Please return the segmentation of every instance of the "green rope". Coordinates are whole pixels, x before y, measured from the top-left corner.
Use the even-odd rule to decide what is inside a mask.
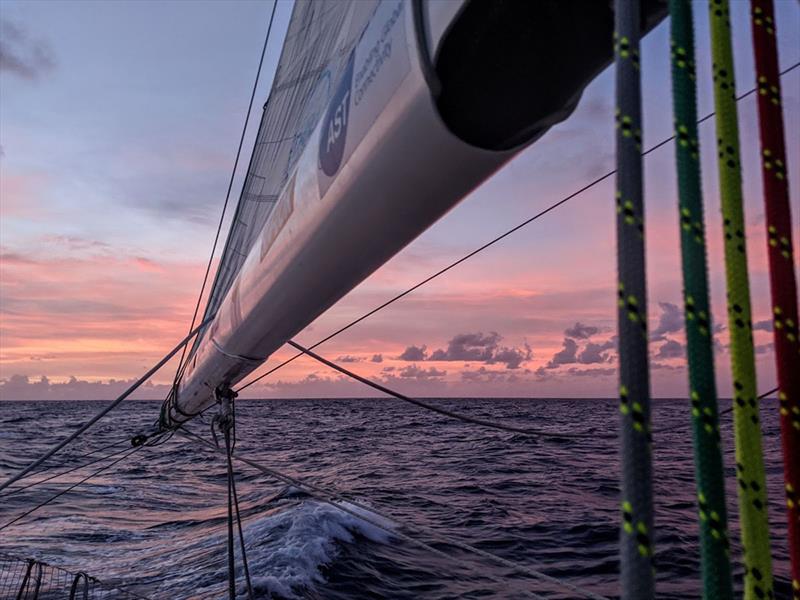
[[[615,0],[615,59],[616,69],[617,223],[618,311],[622,472],[621,588],[623,600],[654,598],[652,470],[645,264],[643,198],[643,178],[641,154],[641,86],[639,64],[640,11],[639,0]]]
[[[714,80],[714,91],[718,148],[718,167],[725,242],[724,246],[728,304],[728,321],[731,343],[731,357],[734,391],[734,423],[741,532],[744,560],[746,599],[767,598],[773,595],[767,512],[766,486],[763,460],[752,333],[751,312],[746,252],[739,149],[738,122],[735,101],[735,88],[729,5],[728,0],[713,0],[709,2]]]
[[[714,375],[713,341],[709,300],[699,146],[697,126],[696,85],[692,7],[689,0],[670,0],[672,78],[679,202],[683,283],[696,484],[700,522],[700,540],[704,599],[732,599],[731,570],[724,483],[724,469],[720,440],[717,399]]]

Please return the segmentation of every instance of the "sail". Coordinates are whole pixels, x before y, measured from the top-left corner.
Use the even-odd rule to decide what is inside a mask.
[[[316,125],[346,64],[347,59],[377,4],[377,0],[296,0],[281,55],[268,99],[265,106],[243,187],[206,307],[204,318],[215,314],[230,288],[274,207],[281,191]]]
[[[522,149],[572,112],[583,89],[611,59],[612,14],[606,3],[589,3],[578,21],[567,3],[507,3],[500,12],[485,2],[333,1],[299,0],[294,11],[241,196],[206,311],[210,326],[196,345],[162,413],[161,426],[168,429],[211,406],[218,391],[233,388],[279,348],[424,231]],[[657,23],[664,9],[652,6],[646,28]],[[520,78],[518,73],[538,73],[538,78]],[[518,32],[509,44],[508,31]]]

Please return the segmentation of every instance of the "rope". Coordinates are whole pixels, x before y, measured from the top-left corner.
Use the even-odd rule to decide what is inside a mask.
[[[189,331],[194,328],[213,262],[214,255],[218,244],[238,165],[250,117],[253,104],[272,27],[278,0],[273,0],[273,4],[267,30],[263,44],[258,66],[237,150],[234,163],[230,177],[222,210],[216,231],[212,248],[205,272],[201,288],[194,310]],[[176,386],[183,372],[184,364],[184,359],[186,355],[186,346],[184,346],[176,373],[173,386]]]
[[[253,592],[242,525],[231,455],[235,444],[235,392],[228,390],[218,390],[216,394],[221,407],[219,413],[212,422],[211,431],[217,446],[217,440],[215,430],[215,425],[222,431],[224,438],[227,469],[227,496],[228,524],[227,533],[229,600],[235,600],[236,593],[235,584],[235,561],[233,528],[234,508],[238,531],[240,548],[248,593],[248,597],[252,600]]]
[[[28,599],[28,594],[31,581],[31,576],[33,568],[36,567],[37,571],[32,600],[37,600],[41,588],[42,578],[42,565],[37,561],[33,559],[28,559],[25,573],[19,590],[16,596],[16,600]]]
[[[678,142],[675,146],[678,183],[683,284],[695,473],[699,517],[701,568],[705,599],[730,598],[731,583],[730,548],[725,499],[725,482],[719,423],[717,396],[714,375],[713,333],[709,300],[699,141],[696,120],[696,82],[692,7],[689,0],[669,0],[671,22],[671,57],[675,132]]]
[[[674,425],[654,430],[653,434],[656,436],[668,432],[683,428],[683,423],[679,423]],[[758,396],[758,399],[761,400],[778,391],[778,388],[774,388]],[[719,412],[719,418],[730,413],[733,412],[733,407],[730,407]]]
[[[189,342],[196,333],[214,318],[213,315],[206,319],[192,331],[153,367],[133,384],[115,400],[104,408],[65,439],[56,445],[42,456],[5,481],[0,486],[1,491],[20,479],[54,455],[82,434],[98,421],[114,409],[172,358],[177,352]]]
[[[44,473],[52,469],[65,466],[76,460],[81,460],[127,441],[128,441],[128,438],[107,444],[81,455],[77,456],[67,456],[64,460],[57,463],[29,473],[26,477],[27,478]]]
[[[0,531],[4,530],[13,524],[17,522],[60,497],[104,471],[117,464],[139,450],[143,446],[137,446],[130,450],[125,454],[110,463],[91,473],[76,483],[59,492],[25,512],[24,512],[2,526],[0,526]],[[126,450],[121,451],[114,454],[117,455]]]
[[[231,474],[228,470],[227,490],[228,494],[227,512],[228,510],[227,529],[228,580],[228,590],[229,600],[236,600],[235,563],[234,541],[233,528],[233,515],[231,487]],[[229,435],[226,431],[225,437],[226,445],[226,449],[230,452]]]
[[[85,572],[81,571],[75,574],[70,591],[69,600],[75,600],[77,597],[77,592],[81,579],[83,580],[82,595],[83,600],[88,600],[89,596],[89,583],[90,585],[89,576]]]
[[[247,557],[241,517],[239,506],[238,496],[235,485],[235,479],[233,473],[232,460],[229,453],[227,459],[230,482],[229,487],[229,509],[231,496],[232,496],[238,530],[239,542],[248,594],[248,598],[253,599],[254,595]],[[230,442],[226,439],[226,447],[230,447]]]
[[[758,103],[763,179],[774,325],[774,342],[778,376],[785,488],[788,519],[789,552],[791,560],[792,583],[795,600],[800,600],[800,351],[798,345],[798,301],[792,245],[792,234],[780,85],[773,4],[771,0],[752,0],[752,29],[755,53],[755,64],[758,88]]]
[[[520,428],[493,421],[471,417],[432,405],[420,400],[412,398],[368,379],[327,359],[291,340],[287,343],[304,354],[347,376],[396,398],[437,413],[460,421],[518,434],[537,436],[554,439],[618,439],[616,434],[607,435],[592,433],[568,432],[554,432],[532,428]],[[657,435],[683,427],[682,423],[674,426],[657,429],[653,433]],[[765,398],[779,389],[774,388],[758,396],[759,400]],[[733,408],[723,410],[720,415],[731,413]]]
[[[734,389],[734,425],[741,534],[744,562],[746,600],[773,595],[766,494],[766,483],[762,449],[753,342],[741,179],[738,122],[735,100],[734,65],[728,0],[713,0],[709,3],[718,150],[718,171],[724,231],[724,247],[732,373]],[[705,578],[706,592],[709,598],[731,598],[733,594],[729,567]],[[720,489],[720,505],[724,510],[724,489]]]
[[[111,453],[111,454],[94,459],[84,464],[78,465],[69,469],[52,475],[44,479],[38,480],[21,487],[6,491],[2,496],[7,497],[23,491],[25,490],[71,473],[102,461],[115,455],[115,453]],[[120,444],[129,442],[129,439],[124,439],[104,447],[103,449],[120,445]],[[99,449],[85,455],[84,457],[99,451]],[[43,472],[39,471],[36,474]]]
[[[388,521],[399,522],[395,518],[374,508],[358,502],[337,492],[331,492],[315,484],[303,481],[232,452],[231,457],[287,485],[291,485],[303,491],[316,499],[371,525],[386,533],[409,543],[425,549],[442,558],[453,560],[453,556],[435,548],[423,541],[386,526],[378,521],[349,508],[341,503],[345,502],[363,511],[374,514]],[[581,596],[598,600],[609,600],[604,597],[526,566],[519,564],[427,528],[417,526],[417,530],[422,532],[438,543],[450,545],[500,564],[514,571],[561,587]],[[177,433],[187,438],[192,439],[218,452],[225,452],[208,441],[181,426]]]
[[[622,472],[621,591],[624,600],[653,598],[655,593],[653,553],[653,506],[650,408],[644,230],[643,179],[641,145],[641,89],[639,57],[640,6],[638,1],[615,0],[615,63],[616,67],[617,225],[618,313]]]
[[[435,406],[420,400],[409,397],[359,375],[329,360],[298,344],[290,339],[287,343],[301,352],[329,367],[346,375],[366,385],[396,398],[423,408],[430,411],[461,421],[495,429],[520,434],[547,437],[559,439],[568,439],[572,438],[583,439],[597,439],[604,436],[591,433],[570,432],[566,433],[553,432],[532,428],[520,428],[493,421],[468,416]]]
[[[617,434],[606,435],[593,433],[567,432],[554,432],[532,428],[520,428],[493,421],[471,417],[432,405],[420,400],[411,398],[382,385],[365,378],[319,355],[295,342],[291,339],[288,344],[299,350],[301,354],[304,354],[347,376],[396,398],[445,416],[469,423],[518,434],[537,436],[554,439],[580,439],[584,438],[599,439],[617,439]],[[652,434],[656,435],[682,428],[684,424],[677,425],[654,430]],[[778,391],[778,388],[774,388],[758,396],[759,401]],[[733,412],[733,407],[720,412],[720,416]]]
[[[614,175],[618,171],[614,169],[596,179],[501,234],[400,293],[352,321],[309,347],[312,350],[349,329],[373,315],[396,302],[478,254],[491,247],[518,231]],[[238,393],[258,382],[304,355],[302,351],[294,355],[245,384],[234,390]],[[671,135],[642,153],[642,158],[674,140],[675,136]],[[781,72],[780,76],[786,75],[800,66],[800,62],[796,62]],[[753,88],[736,98],[738,102],[757,92],[757,88]],[[697,121],[698,125],[712,118],[716,114],[712,111]]]

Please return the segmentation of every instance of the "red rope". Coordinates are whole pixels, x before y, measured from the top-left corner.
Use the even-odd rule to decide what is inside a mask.
[[[752,0],[752,29],[754,41],[762,160],[762,170],[768,234],[768,250],[773,310],[775,352],[777,368],[788,519],[789,544],[793,584],[793,598],[800,599],[800,344],[798,337],[797,287],[795,277],[791,235],[791,222],[780,85],[773,5],[772,0]]]

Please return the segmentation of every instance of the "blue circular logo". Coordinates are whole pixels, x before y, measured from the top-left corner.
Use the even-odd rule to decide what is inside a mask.
[[[320,138],[319,160],[322,171],[328,176],[333,176],[338,170],[341,164],[344,153],[349,116],[354,57],[352,52],[339,84],[331,100],[323,122]]]

